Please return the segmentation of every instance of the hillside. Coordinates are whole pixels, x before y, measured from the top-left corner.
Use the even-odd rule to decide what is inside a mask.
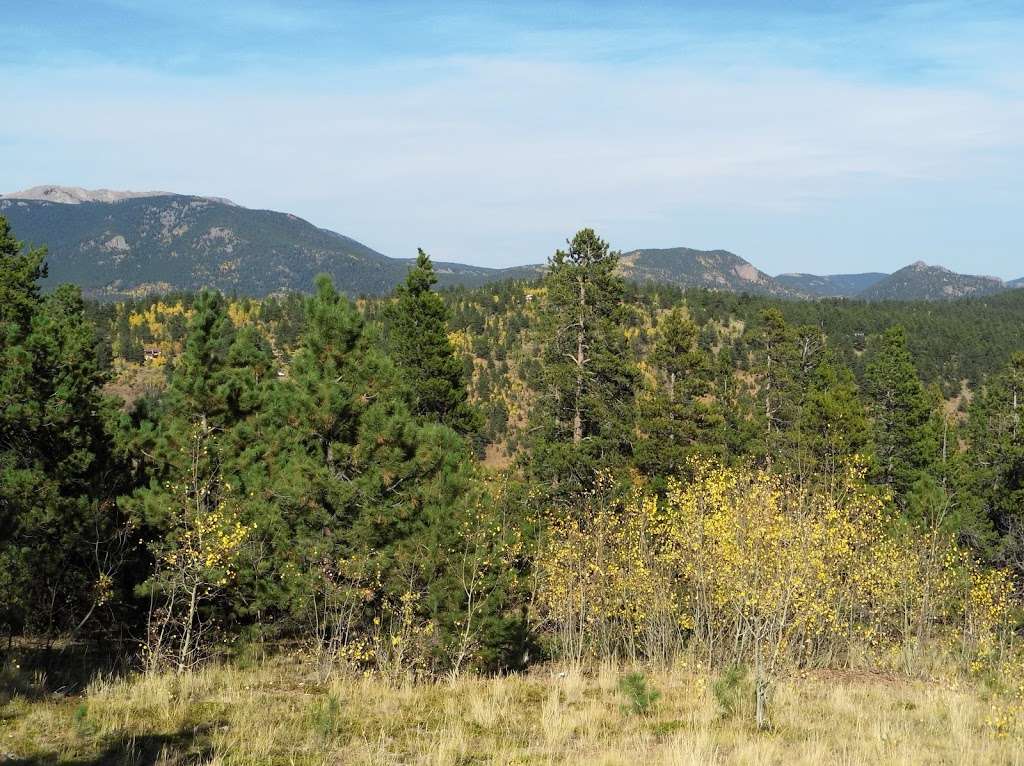
[[[890,275],[877,272],[856,274],[818,275],[799,273],[791,273],[776,275],[775,280],[790,289],[816,297],[855,297]]]
[[[49,283],[75,282],[90,297],[114,299],[133,295],[210,287],[246,295],[261,296],[277,292],[308,290],[317,273],[328,273],[339,287],[351,295],[388,293],[404,276],[410,261],[388,257],[347,236],[322,229],[292,214],[243,208],[223,199],[160,193],[91,192],[63,187],[46,187],[38,195],[36,190],[0,198],[0,215],[7,217],[19,239],[34,244],[45,244],[49,251]],[[535,276],[536,268],[499,270],[440,262],[436,264],[441,284],[475,285],[497,279]]]
[[[742,258],[725,250],[706,251],[679,247],[663,249],[641,249],[623,253],[621,263],[622,273],[630,280],[641,283],[663,283],[685,288],[699,288],[784,297],[807,297],[803,292],[783,285]]]
[[[320,227],[289,213],[245,208],[223,198],[154,191],[135,192],[50,185],[0,196],[0,214],[8,218],[18,239],[49,248],[49,285],[68,282],[81,286],[88,297],[108,300],[211,287],[230,293],[258,297],[290,291],[308,291],[316,274],[326,273],[349,295],[377,295],[389,293],[404,277],[411,260],[389,257],[350,237]],[[1010,287],[1024,286],[1024,279],[1005,284],[996,278],[963,275],[919,262],[891,275],[872,273],[827,275],[787,274],[772,277],[739,256],[725,250],[677,248],[637,249],[623,253],[620,270],[627,279],[642,284],[659,284],[794,299],[841,297],[875,300],[936,300],[988,294]],[[441,286],[475,286],[512,279],[536,280],[544,271],[542,263],[504,269],[497,269],[440,261],[434,263]]]
[[[1006,289],[1006,284],[1001,280],[994,277],[959,274],[939,266],[933,266],[919,261],[896,272],[860,293],[858,297],[868,300],[942,300],[991,294]]]
[[[410,260],[391,258],[345,235],[317,227],[295,215],[241,207],[226,199],[164,192],[131,192],[56,186],[41,186],[0,197],[0,214],[8,217],[19,239],[49,247],[49,283],[71,282],[80,285],[89,297],[110,299],[206,287],[253,296],[308,289],[317,273],[327,273],[348,294],[381,294],[389,292],[404,276]],[[624,253],[622,271],[630,280],[788,297],[807,297],[804,293],[784,286],[743,259],[729,252],[675,248]],[[543,264],[497,269],[436,261],[439,284],[472,286],[510,279],[535,279],[543,272]]]

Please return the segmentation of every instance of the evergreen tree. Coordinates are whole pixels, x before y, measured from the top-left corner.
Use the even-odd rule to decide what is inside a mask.
[[[544,282],[545,293],[537,345],[541,355],[541,375],[534,433],[534,452],[528,465],[532,475],[553,486],[572,492],[590,487],[599,468],[619,466],[632,453],[633,411],[638,373],[627,352],[624,331],[623,280],[616,272],[619,256],[590,229],[582,229],[572,238],[567,251],[558,250],[550,260]]]
[[[753,344],[753,370],[756,386],[757,411],[753,414],[762,429],[765,459],[775,463],[792,454],[792,430],[798,420],[802,378],[802,361],[796,332],[787,323],[779,309],[768,309],[761,313]]]
[[[84,628],[118,587],[127,546],[123,521],[113,500],[122,485],[108,428],[114,413],[100,393],[105,377],[96,360],[94,328],[86,321],[79,290],[65,285],[43,299],[37,281],[45,275],[44,250],[24,251],[0,217],[0,593],[0,620],[10,632],[25,629],[47,634]]]
[[[113,349],[115,356],[125,361],[140,363],[144,360],[144,350],[140,340],[133,331],[130,322],[130,311],[128,305],[124,305],[119,308],[115,325]]]
[[[306,329],[292,363],[288,381],[275,394],[268,428],[270,484],[279,504],[261,536],[293,616],[315,616],[325,640],[343,630],[376,630],[399,630],[403,618],[435,625],[438,662],[459,630],[459,622],[466,614],[467,591],[454,575],[450,556],[457,555],[477,497],[477,481],[466,442],[448,426],[415,418],[409,410],[399,369],[371,343],[364,322],[350,302],[323,277],[306,305]],[[490,628],[480,641],[489,646],[503,643],[521,622],[519,614],[504,615],[507,603],[496,594],[485,610]],[[331,610],[343,601],[348,606],[341,612]]]
[[[839,473],[851,460],[858,459],[865,465],[869,465],[872,454],[871,427],[852,372],[836,360],[831,352],[826,352],[815,368],[801,407],[798,425],[798,452],[795,458],[797,472],[802,480],[820,479],[830,483],[843,480]]]
[[[429,256],[420,248],[414,267],[410,268],[404,283],[397,288],[394,302],[385,310],[385,325],[388,351],[408,385],[411,411],[423,419],[444,423],[463,435],[476,433],[483,426],[479,413],[469,405],[467,387],[462,361],[456,354],[448,337],[450,313],[442,298],[432,290],[437,278]]]
[[[1007,366],[997,374],[993,375],[971,403],[966,434],[969,445],[963,493],[977,514],[988,520],[1000,538],[999,550],[993,552],[1002,560],[1013,565],[1019,571],[1024,572],[1024,456],[1024,354],[1018,353],[1013,356]]]
[[[722,427],[724,421],[717,405],[709,396],[714,390],[713,370],[711,358],[698,344],[698,328],[683,308],[677,307],[666,313],[658,323],[655,343],[649,360],[655,371],[656,382],[639,402],[640,428],[643,435],[636,448],[636,464],[648,475],[654,477],[682,476],[686,471],[688,459],[697,454],[720,456],[723,452]]]
[[[266,508],[256,496],[267,489],[267,469],[259,419],[270,383],[275,380],[269,346],[252,327],[237,332],[228,316],[226,300],[218,293],[204,291],[197,297],[182,353],[171,372],[168,388],[153,412],[140,423],[133,447],[146,457],[145,472],[150,482],[126,503],[148,539],[154,567],[142,590],[150,598],[149,645],[152,662],[171,661],[181,671],[201,659],[214,634],[251,612],[262,584],[250,562],[262,560],[255,536]]]
[[[45,260],[46,248],[24,250],[22,244],[16,240],[6,218],[0,216],[0,319],[7,333],[27,334],[31,319],[38,309],[40,301],[39,281],[48,275]]]
[[[934,418],[934,403],[919,378],[907,346],[906,332],[897,326],[886,331],[871,353],[865,376],[865,392],[873,422],[873,438],[876,456],[875,475],[877,480],[890,486],[901,503],[917,479],[934,467],[939,451],[939,447]]]

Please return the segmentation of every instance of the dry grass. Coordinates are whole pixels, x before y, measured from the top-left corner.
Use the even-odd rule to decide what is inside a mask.
[[[775,695],[770,732],[755,731],[744,701],[733,717],[723,716],[709,674],[683,667],[649,674],[650,683],[663,694],[651,715],[642,718],[624,712],[618,684],[622,671],[608,666],[588,675],[546,667],[525,676],[497,679],[468,678],[437,684],[392,683],[378,678],[351,678],[319,683],[308,664],[279,657],[257,667],[217,666],[181,678],[170,675],[95,681],[82,697],[31,699],[18,695],[0,708],[0,762],[28,763],[291,764],[646,764],[1024,764],[1024,747],[1019,730],[998,736],[987,723],[994,703],[978,687],[968,682],[926,682],[832,673],[807,676],[781,683]]]

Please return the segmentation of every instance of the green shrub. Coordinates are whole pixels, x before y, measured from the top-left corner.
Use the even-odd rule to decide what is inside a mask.
[[[647,715],[661,696],[660,692],[648,686],[647,678],[641,672],[634,672],[626,675],[619,682],[619,690],[626,697],[627,701],[622,707],[624,712],[635,715]]]
[[[89,737],[95,734],[97,730],[96,723],[88,718],[88,704],[82,701],[75,709],[72,716],[74,729],[77,735],[81,737]]]
[[[713,684],[713,693],[719,705],[722,717],[730,717],[736,713],[742,699],[744,683],[746,678],[746,672],[743,667],[737,665],[729,668],[723,672]]]
[[[341,707],[337,697],[329,696],[313,708],[311,724],[314,731],[325,740],[338,734],[341,726]]]

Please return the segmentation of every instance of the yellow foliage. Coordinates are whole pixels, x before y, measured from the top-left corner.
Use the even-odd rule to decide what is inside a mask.
[[[541,611],[559,648],[571,659],[612,654],[666,659],[676,645],[690,638],[711,660],[726,663],[754,661],[770,672],[783,659],[805,664],[847,658],[853,646],[865,646],[879,655],[896,647],[938,637],[957,643],[966,655],[994,654],[1009,631],[1013,609],[1011,581],[1006,571],[983,568],[938,533],[921,537],[894,523],[887,498],[865,484],[861,470],[853,468],[840,487],[831,491],[809,489],[772,472],[694,465],[696,479],[688,485],[672,482],[664,499],[637,491],[625,502],[602,501],[610,489],[601,487],[575,516],[552,515],[538,559]]]

